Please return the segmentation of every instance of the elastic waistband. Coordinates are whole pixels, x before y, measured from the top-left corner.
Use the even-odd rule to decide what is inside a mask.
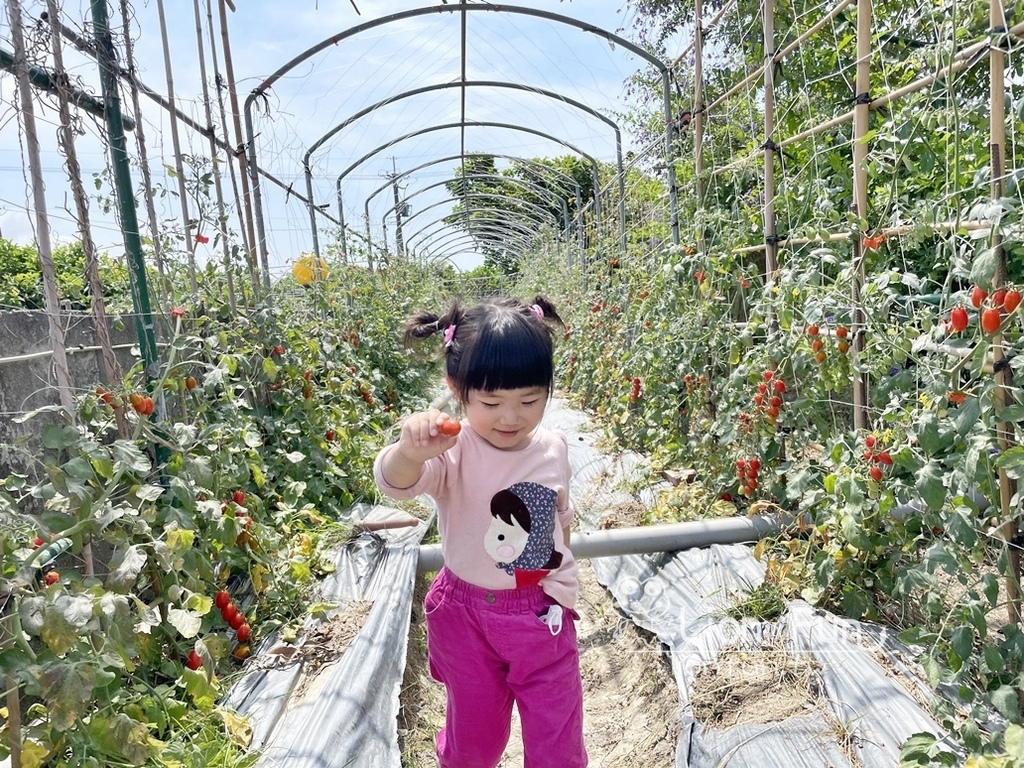
[[[533,610],[556,602],[539,585],[510,589],[489,589],[474,585],[459,578],[443,566],[434,582],[434,587],[445,590],[450,597],[466,603],[484,607],[490,607],[512,612]]]

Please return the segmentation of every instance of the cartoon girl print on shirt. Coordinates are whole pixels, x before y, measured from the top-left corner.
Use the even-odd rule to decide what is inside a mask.
[[[562,554],[554,549],[554,536],[557,508],[557,492],[538,483],[520,482],[500,491],[491,498],[492,521],[484,539],[484,549],[507,574],[515,576],[517,588],[536,585],[551,571],[561,566]]]

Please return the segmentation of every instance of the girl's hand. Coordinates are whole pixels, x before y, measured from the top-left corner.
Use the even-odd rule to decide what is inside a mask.
[[[410,461],[421,463],[444,453],[456,444],[458,438],[442,432],[442,425],[452,420],[447,414],[435,409],[414,414],[407,419],[403,425],[398,448],[404,458]],[[445,430],[451,431],[450,427]]]

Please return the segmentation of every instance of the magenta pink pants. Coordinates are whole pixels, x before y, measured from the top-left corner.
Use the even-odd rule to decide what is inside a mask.
[[[488,590],[463,582],[443,567],[425,598],[428,653],[431,673],[447,690],[446,726],[436,736],[437,753],[441,768],[495,768],[509,740],[513,700],[517,705],[521,720],[526,768],[582,768],[587,765],[582,728],[583,717],[582,690],[574,613],[567,610],[559,633],[555,634],[541,618],[555,602],[539,586],[507,590]]]

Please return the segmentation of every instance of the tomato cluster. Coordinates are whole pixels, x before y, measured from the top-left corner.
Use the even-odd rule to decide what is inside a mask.
[[[822,337],[821,328],[816,324],[809,324],[806,329],[806,333],[811,340],[810,345],[816,362],[820,364],[825,362],[827,355],[825,348],[825,342]],[[843,355],[847,354],[850,348],[850,330],[844,325],[838,325],[832,334],[836,340],[836,350]]]
[[[129,394],[129,400],[132,406],[140,415],[147,416],[152,415],[155,408],[155,404],[153,398],[147,395],[143,395],[139,393],[133,392]]]
[[[865,449],[863,455],[863,459],[871,464],[868,473],[870,478],[876,482],[881,481],[884,475],[883,467],[893,465],[893,460],[889,452],[885,450],[876,450],[878,447],[876,436],[872,435],[867,435],[864,440]]]
[[[640,398],[642,387],[642,380],[638,377],[633,377],[631,380],[631,391],[629,397],[629,402],[637,402]]]
[[[249,655],[248,644],[250,640],[252,631],[243,612],[238,609],[227,589],[222,589],[215,594],[214,604],[220,611],[222,619],[235,631],[239,647],[245,644],[244,658]],[[236,658],[240,656],[239,648],[236,648],[232,655]]]
[[[739,482],[738,493],[745,496],[751,496],[756,492],[759,482],[759,474],[761,463],[757,457],[746,459],[740,459],[736,461],[737,477]]]
[[[1000,331],[1004,316],[1008,316],[1015,312],[1022,300],[1022,293],[1015,288],[995,290],[991,295],[981,286],[975,285],[970,292],[969,299],[971,306],[979,312],[979,324],[986,335],[995,335]],[[952,309],[946,320],[946,332],[951,334],[965,331],[969,324],[969,317],[967,309],[961,305]]]

